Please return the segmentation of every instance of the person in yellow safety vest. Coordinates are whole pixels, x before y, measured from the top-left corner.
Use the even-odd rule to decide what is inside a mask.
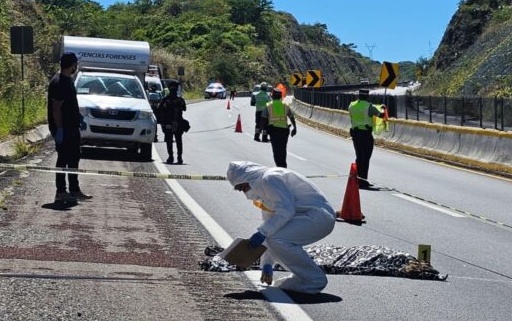
[[[263,110],[266,109],[266,105],[271,101],[271,99],[267,91],[268,90],[268,86],[266,82],[262,82],[260,86],[260,90],[255,96],[255,104],[256,108],[255,117],[255,128],[254,141],[260,141],[260,133],[262,137],[261,141],[268,142],[268,135],[262,124],[261,115]]]
[[[369,165],[374,146],[374,139],[372,133],[373,115],[382,118],[385,116],[385,112],[380,112],[377,107],[368,102],[369,94],[369,90],[359,90],[359,99],[351,102],[348,108],[351,121],[350,135],[352,138],[356,156],[356,161],[359,189],[372,189],[373,184],[369,183],[368,178]]]
[[[287,164],[286,160],[287,154],[287,150],[288,136],[291,134],[287,120],[289,118],[293,128],[291,132],[292,137],[296,135],[297,129],[294,116],[288,105],[282,101],[282,94],[281,90],[274,88],[272,92],[272,102],[268,103],[266,108],[262,113],[261,117],[265,120],[264,123],[267,131],[270,136],[274,159],[276,166],[286,168]]]

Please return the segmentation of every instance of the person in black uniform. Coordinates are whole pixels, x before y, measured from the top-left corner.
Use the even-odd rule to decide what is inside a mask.
[[[76,55],[71,52],[66,52],[62,54],[60,61],[60,72],[56,73],[50,81],[48,88],[48,122],[50,132],[54,139],[57,153],[56,167],[63,168],[77,169],[81,155],[80,144],[80,130],[86,130],[87,126],[79,112],[76,90],[71,77],[76,72],[78,60]],[[93,197],[83,193],[80,188],[77,174],[67,174],[69,186],[69,194],[66,185],[66,174],[62,173],[56,173],[56,190],[55,202],[75,202],[79,200],[89,199]]]
[[[368,180],[368,174],[370,162],[374,146],[374,138],[372,133],[373,127],[373,116],[383,118],[386,113],[378,111],[377,107],[368,102],[369,98],[369,91],[361,89],[359,92],[359,99],[356,100],[350,103],[348,109],[352,125],[350,131],[356,156],[356,162],[359,188],[370,190],[374,189],[372,184]]]
[[[290,131],[287,119],[289,119],[293,127],[291,134],[292,137],[296,135],[297,129],[294,116],[288,105],[282,101],[282,91],[275,87],[272,91],[272,102],[268,103],[261,113],[261,116],[263,127],[270,136],[270,140],[273,152],[274,161],[277,167],[287,168],[287,148],[288,138],[290,134]]]
[[[168,154],[167,164],[174,164],[173,145],[173,140],[175,140],[177,149],[177,164],[183,164],[183,160],[182,156],[183,150],[182,136],[186,128],[184,127],[185,123],[183,116],[183,111],[186,111],[186,105],[185,101],[182,97],[178,97],[179,82],[176,81],[172,81],[168,83],[169,94],[163,98],[158,108],[157,114],[157,118],[161,124],[165,137]]]

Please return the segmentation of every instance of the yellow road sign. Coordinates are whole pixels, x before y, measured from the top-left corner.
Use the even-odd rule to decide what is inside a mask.
[[[396,87],[398,79],[399,70],[399,66],[397,63],[383,62],[381,70],[380,79],[380,85],[388,88],[393,89]]]
[[[322,86],[324,82],[324,80],[322,76],[322,72],[319,70],[308,70],[306,76],[306,85],[309,87],[313,87],[317,88]]]
[[[291,81],[290,81],[293,86],[295,86],[302,87],[304,83],[304,78],[302,74],[300,73],[295,73],[291,75]]]

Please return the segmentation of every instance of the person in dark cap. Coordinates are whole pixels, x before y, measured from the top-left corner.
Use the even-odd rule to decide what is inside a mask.
[[[356,163],[359,187],[361,189],[372,189],[373,184],[368,181],[368,175],[370,159],[371,158],[374,146],[374,140],[372,132],[373,120],[373,116],[383,118],[385,114],[380,112],[377,107],[368,102],[369,96],[369,90],[361,89],[359,92],[359,99],[351,102],[348,108],[351,121],[350,135],[352,138],[356,156]]]
[[[80,131],[86,130],[87,126],[79,112],[76,90],[71,77],[76,72],[78,64],[77,56],[71,52],[64,52],[60,59],[60,71],[53,76],[49,83],[48,90],[48,119],[49,129],[54,139],[57,153],[56,167],[61,168],[78,169],[79,161],[81,156],[80,143]],[[77,200],[83,200],[93,198],[83,193],[80,188],[77,174],[67,174],[69,193],[66,184],[66,174],[62,173],[56,173],[56,190],[55,203],[76,203]]]
[[[277,88],[273,88],[272,93],[272,101],[267,104],[261,115],[266,131],[270,136],[270,140],[273,152],[274,161],[277,167],[287,168],[287,144],[290,133],[289,125],[287,120],[289,119],[293,127],[291,134],[292,137],[296,135],[297,129],[294,116],[288,105],[282,101],[282,91]]]
[[[156,114],[164,133],[168,156],[166,163],[169,164],[174,164],[173,141],[176,141],[177,157],[177,164],[183,164],[183,160],[182,156],[183,152],[183,142],[182,137],[184,132],[188,131],[186,124],[189,124],[183,117],[183,112],[186,111],[186,103],[184,99],[178,95],[180,84],[178,81],[173,80],[168,83],[169,94],[163,98],[157,110]]]

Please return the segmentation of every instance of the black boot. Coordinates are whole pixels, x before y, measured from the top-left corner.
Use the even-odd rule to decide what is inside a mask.
[[[181,164],[179,165],[183,164],[183,160],[181,155],[178,155],[178,157],[177,164]]]

